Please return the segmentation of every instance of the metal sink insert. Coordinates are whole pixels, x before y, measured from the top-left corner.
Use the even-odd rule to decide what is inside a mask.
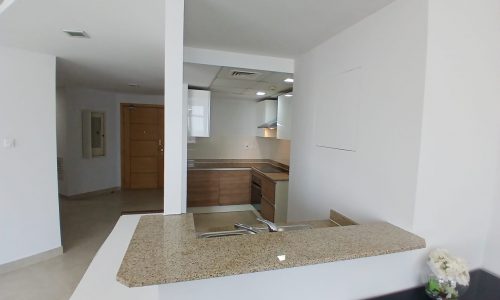
[[[252,234],[250,231],[237,229],[237,230],[210,232],[197,234],[198,238],[215,238],[219,237],[238,236]],[[302,230],[312,229],[312,226],[304,224],[300,224],[298,225],[290,225],[278,226],[278,232],[284,232]],[[257,230],[258,234],[265,233],[269,232],[267,228],[263,227],[253,227]]]

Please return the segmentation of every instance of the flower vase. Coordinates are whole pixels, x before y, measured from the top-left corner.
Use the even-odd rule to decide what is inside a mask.
[[[462,285],[454,281],[438,277],[431,273],[428,278],[425,288],[426,294],[431,298],[436,300],[440,300],[457,299],[461,296],[467,291],[468,287],[467,285]]]

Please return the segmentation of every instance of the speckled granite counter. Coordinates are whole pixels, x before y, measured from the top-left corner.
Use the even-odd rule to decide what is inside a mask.
[[[341,227],[332,227],[307,230],[203,239],[197,239],[192,214],[170,216],[143,216],[137,227],[117,275],[117,280],[128,287],[137,287],[203,279],[316,264],[408,251],[425,247],[425,242],[422,238],[387,223],[379,223]],[[277,257],[283,255],[287,256],[282,262]]]

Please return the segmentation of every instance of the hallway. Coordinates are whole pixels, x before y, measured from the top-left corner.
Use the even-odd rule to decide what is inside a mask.
[[[96,253],[115,225],[123,210],[134,211],[153,211],[163,208],[163,197],[159,190],[136,190],[134,191],[124,191],[76,200],[71,200],[64,198],[60,198],[60,208],[62,235],[62,242],[64,249],[63,255],[11,272],[0,275],[0,300],[20,299],[25,300],[68,300],[78,284]]]
[[[101,246],[113,229],[121,214],[161,212],[163,207],[163,190],[126,190],[113,193],[80,199],[74,199],[60,198],[60,205],[62,241],[64,249],[63,255],[14,271],[0,275],[0,300],[65,300],[69,299]],[[200,208],[188,209],[195,214],[195,222],[197,229],[203,232],[232,227],[233,223],[245,223],[252,224],[257,216],[255,212],[245,206],[219,207],[219,211],[210,211],[215,208]]]

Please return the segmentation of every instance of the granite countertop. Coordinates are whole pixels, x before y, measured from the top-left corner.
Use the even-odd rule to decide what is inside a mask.
[[[216,160],[194,160],[194,165],[188,165],[188,170],[218,170],[222,171],[237,170],[246,169],[254,171],[263,176],[273,181],[289,181],[288,166],[269,160],[228,160],[218,159]],[[270,166],[282,170],[282,172],[266,172],[259,169]]]
[[[117,280],[128,287],[138,287],[204,279],[317,264],[408,251],[425,247],[425,240],[388,223],[378,223],[359,225],[332,227],[295,231],[201,239],[197,239],[192,214],[167,216],[157,215],[142,217],[136,229],[117,275]],[[286,255],[286,260],[280,261],[278,256]]]

